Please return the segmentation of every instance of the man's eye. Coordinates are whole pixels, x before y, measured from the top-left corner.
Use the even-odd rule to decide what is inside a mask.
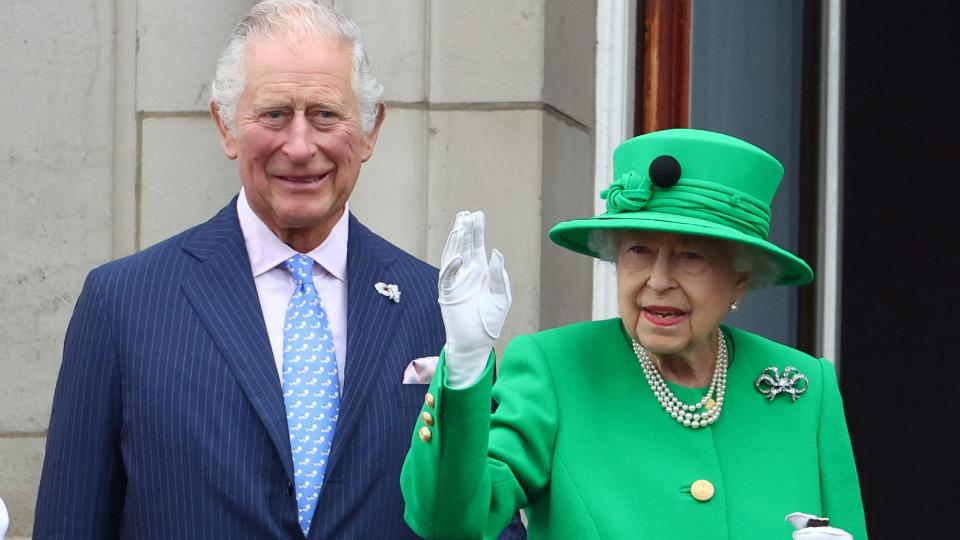
[[[279,128],[284,126],[289,119],[289,113],[281,109],[276,110],[270,110],[263,112],[260,116],[259,121],[265,126],[273,128]]]
[[[310,117],[316,122],[328,123],[337,119],[338,119],[338,115],[334,111],[321,109],[315,109],[310,111]]]

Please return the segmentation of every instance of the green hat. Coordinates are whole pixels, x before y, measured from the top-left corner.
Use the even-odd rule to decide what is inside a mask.
[[[606,200],[607,212],[590,218],[561,222],[550,230],[549,236],[556,244],[582,254],[599,257],[590,244],[592,231],[617,229],[657,231],[715,238],[752,246],[772,259],[783,270],[775,284],[800,286],[813,280],[813,272],[803,260],[767,240],[771,215],[769,207],[783,174],[783,166],[768,153],[742,140],[722,134],[692,129],[673,129],[641,135],[619,145],[613,156],[615,181],[599,195]]]

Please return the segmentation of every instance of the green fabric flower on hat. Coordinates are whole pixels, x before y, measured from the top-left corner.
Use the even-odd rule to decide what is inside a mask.
[[[652,196],[652,181],[645,176],[641,176],[634,171],[628,171],[617,179],[605,190],[600,193],[600,197],[605,200],[608,213],[633,212],[643,209]]]

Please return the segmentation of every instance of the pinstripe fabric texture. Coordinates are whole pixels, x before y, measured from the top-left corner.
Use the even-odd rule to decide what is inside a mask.
[[[134,255],[96,268],[87,278],[68,329],[51,418],[34,530],[35,539],[273,539],[304,538],[297,524],[292,465],[284,402],[233,202],[210,221]],[[348,539],[415,538],[404,523],[398,476],[427,385],[401,385],[403,369],[414,358],[437,355],[444,341],[436,288],[437,271],[373,234],[351,216],[349,221],[347,359],[339,421],[323,488],[308,538]],[[394,304],[373,288],[377,281],[398,284],[404,297]]]

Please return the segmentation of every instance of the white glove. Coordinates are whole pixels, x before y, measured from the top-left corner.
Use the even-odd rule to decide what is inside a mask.
[[[485,369],[491,348],[501,332],[512,300],[509,280],[501,253],[494,248],[488,265],[484,241],[485,216],[482,212],[459,212],[442,254],[438,286],[440,307],[446,331],[446,353],[447,385],[451,388],[465,388],[475,383]]]
[[[0,540],[4,539],[9,523],[9,519],[8,515],[7,510],[1,498],[0,500]]]
[[[824,518],[798,512],[794,512],[785,517],[786,520],[792,523],[797,530],[793,532],[792,536],[793,540],[853,540],[853,536],[841,529],[829,526],[807,526],[811,520],[823,520]]]

